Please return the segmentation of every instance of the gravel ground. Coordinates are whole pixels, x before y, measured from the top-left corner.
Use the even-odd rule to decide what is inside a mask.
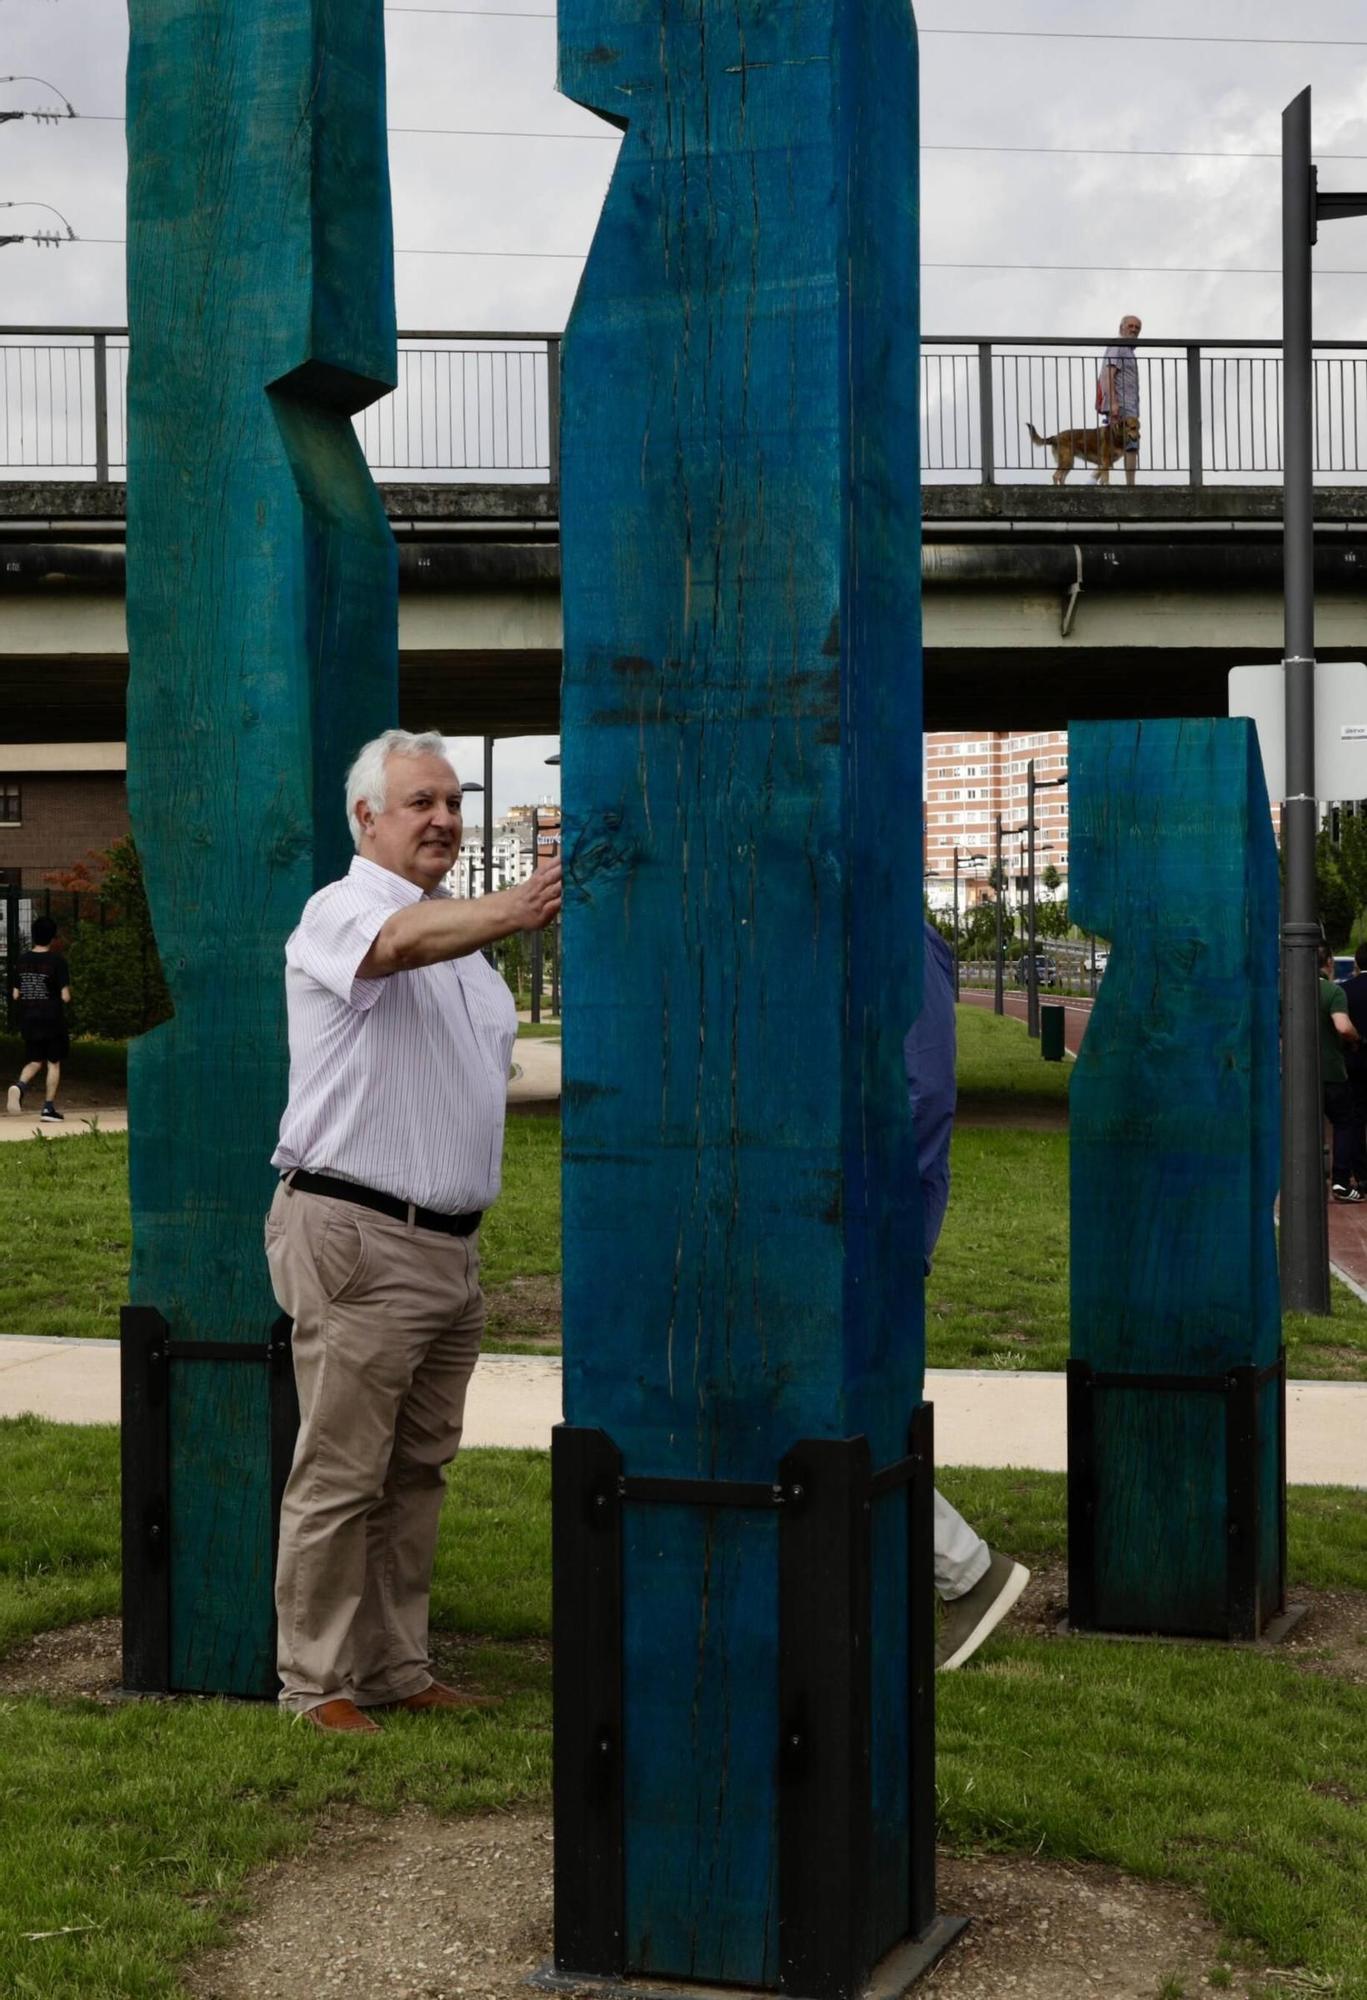
[[[388,1819],[353,1811],[328,1821],[306,1856],[263,1873],[253,1888],[253,1907],[230,1946],[202,1957],[185,1975],[193,2000],[300,2000],[347,1994],[374,2000],[526,2000],[528,1976],[549,1960],[552,1944],[551,1827],[541,1815],[496,1816],[448,1823],[409,1808]],[[1150,2000],[1162,1994],[1212,1992],[1207,1975],[1223,1962],[1220,1930],[1203,1914],[1197,1897],[1171,1886],[1135,1882],[1109,1869],[1058,1866],[1030,1860],[945,1856],[940,1865],[940,1907],[972,1918],[970,1929],[917,1990],[931,2000]],[[1222,1991],[1245,2000],[1253,1990],[1237,1970]],[[642,1981],[635,1990],[669,1992]]]

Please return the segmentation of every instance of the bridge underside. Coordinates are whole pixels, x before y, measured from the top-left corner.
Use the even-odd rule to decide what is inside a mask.
[[[1224,714],[1229,666],[1279,659],[1283,640],[1277,489],[1188,490],[1075,488],[926,489],[924,577],[925,721],[928,730],[1046,729],[1076,720]],[[557,495],[554,489],[445,487],[385,489],[400,554],[400,712],[403,723],[463,735],[554,734],[559,728],[560,627]],[[0,738],[17,743],[123,741],[127,661],[123,614],[122,488],[11,486],[0,490],[0,672],[7,696]],[[1318,648],[1323,658],[1362,658],[1367,651],[1367,491],[1328,488],[1317,493]]]

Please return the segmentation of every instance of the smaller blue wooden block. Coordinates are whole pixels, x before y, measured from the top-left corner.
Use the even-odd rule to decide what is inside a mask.
[[[1200,1378],[1218,1385],[1237,1369],[1271,1370],[1280,1352],[1280,1301],[1272,1214],[1278,1179],[1278,874],[1268,803],[1252,724],[1242,719],[1073,725],[1070,732],[1071,906],[1076,922],[1112,941],[1110,961],[1071,1083],[1072,1358],[1101,1374]],[[1215,1635],[1227,1631],[1231,1533],[1230,1406],[1217,1389],[1114,1386],[1092,1391],[1094,1621],[1101,1628]],[[1256,1392],[1256,1571],[1264,1609],[1278,1607],[1282,1590],[1279,1525],[1285,1483],[1277,1433],[1279,1385],[1273,1377]]]

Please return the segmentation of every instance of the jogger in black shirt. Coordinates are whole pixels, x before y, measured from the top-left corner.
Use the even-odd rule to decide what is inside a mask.
[[[39,916],[32,925],[32,948],[17,959],[11,981],[11,995],[18,1006],[20,1031],[24,1039],[26,1060],[17,1082],[8,1091],[8,1111],[14,1115],[22,1114],[24,1097],[42,1068],[46,1065],[46,1098],[40,1116],[46,1122],[63,1120],[55,1101],[60,1082],[61,1064],[70,1049],[64,1008],[71,1000],[68,965],[64,956],[51,949],[58,930],[52,919]]]

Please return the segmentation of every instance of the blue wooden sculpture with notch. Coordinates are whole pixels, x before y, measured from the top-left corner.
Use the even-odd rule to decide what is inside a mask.
[[[1285,1567],[1284,1379],[1273,1213],[1278,1177],[1278,875],[1268,804],[1253,725],[1244,720],[1074,724],[1070,731],[1071,914],[1080,925],[1112,940],[1111,957],[1072,1079],[1070,1092],[1072,1337],[1069,1377],[1069,1619],[1073,1627],[1255,1639],[1282,1608]]]
[[[129,73],[128,710],[130,807],[175,1016],[130,1051],[133,1304],[124,1325],[125,1677],[132,1687],[274,1694],[272,1487],[282,1484],[293,1442],[292,1374],[259,1244],[286,1070],[283,944],[313,888],[344,871],[349,853],[340,784],[356,743],[394,722],[397,702],[396,559],[391,535],[350,419],[394,384],[395,351],[381,0],[131,0]]]
[[[875,1959],[911,1939],[926,1963],[951,1931],[934,1915],[929,1425],[922,1398],[922,1233],[900,1046],[919,1004],[920,697],[916,51],[911,10],[899,0],[667,5],[648,15],[621,0],[569,0],[560,13],[561,88],[626,133],[564,347],[562,461],[566,955],[575,972],[565,1038],[565,1425],[555,1439],[557,1962],[567,1974],[637,1973],[824,1995],[857,1992]]]

